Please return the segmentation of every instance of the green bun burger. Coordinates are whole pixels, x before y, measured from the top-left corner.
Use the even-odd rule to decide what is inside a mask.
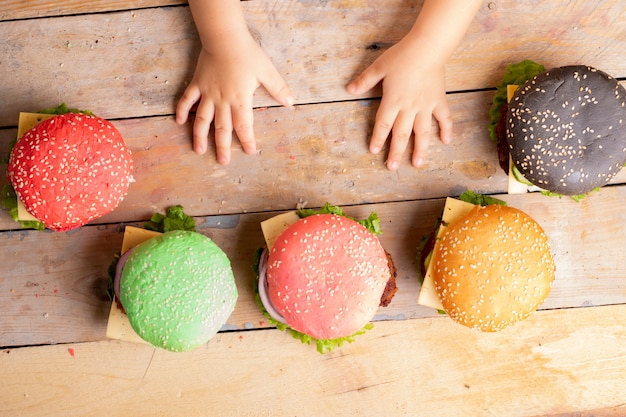
[[[143,242],[123,255],[118,263],[116,294],[135,332],[153,346],[176,352],[191,350],[209,341],[220,329],[234,310],[238,294],[230,262],[224,252],[209,238],[196,232],[176,230],[167,232]]]

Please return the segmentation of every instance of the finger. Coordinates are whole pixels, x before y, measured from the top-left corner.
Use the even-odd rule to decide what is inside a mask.
[[[427,154],[428,142],[430,138],[432,121],[431,113],[427,112],[422,112],[417,115],[413,129],[415,134],[414,149],[412,159],[412,165],[418,168],[423,166]]]
[[[453,123],[450,110],[446,100],[433,110],[433,115],[438,122],[440,131],[440,140],[445,144],[449,144],[452,142],[453,128]]]
[[[277,102],[285,106],[290,106],[294,104],[294,99],[287,84],[278,72],[273,67],[259,82]]]
[[[201,97],[200,92],[197,88],[193,87],[188,87],[179,101],[177,105],[176,112],[176,122],[179,124],[185,124],[188,118],[189,112],[193,106]]]
[[[232,134],[233,129],[232,124],[232,116],[230,106],[222,106],[216,110],[214,123],[216,152],[217,162],[220,164],[225,165],[229,163],[231,156]]]
[[[232,119],[235,132],[236,132],[243,149],[246,154],[252,154],[256,151],[256,147],[253,126],[253,121],[252,102],[243,104],[232,110]]]
[[[193,147],[195,152],[201,155],[206,152],[208,145],[208,137],[211,123],[214,117],[214,104],[206,100],[202,100],[196,113],[193,130]]]
[[[386,104],[385,97],[382,98],[381,104],[377,112],[370,142],[369,149],[374,154],[378,154],[384,145],[393,127],[395,120],[398,115],[398,110],[394,108],[389,108]]]
[[[373,64],[365,70],[346,87],[347,91],[351,94],[355,94],[355,95],[364,93],[375,87],[384,77],[384,74],[377,71],[375,66]]]
[[[413,123],[414,117],[406,115],[406,113],[400,112],[393,127],[390,148],[386,165],[387,164],[388,169],[395,170],[399,167],[399,163],[406,148],[413,128]]]

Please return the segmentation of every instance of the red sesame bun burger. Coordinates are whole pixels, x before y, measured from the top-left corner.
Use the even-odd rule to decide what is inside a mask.
[[[11,186],[27,212],[44,224],[46,228],[56,231],[65,231],[77,228],[114,210],[125,197],[132,179],[132,156],[119,131],[107,120],[89,114],[77,113],[68,113],[55,116],[41,122],[18,138],[10,154],[7,173]]]
[[[548,237],[538,223],[527,214],[502,202],[483,206],[457,200],[452,203],[449,198],[443,217],[442,225],[439,230],[430,256],[420,258],[428,263],[426,275],[420,294],[419,303],[438,308],[455,321],[465,326],[485,332],[496,332],[527,318],[541,305],[550,292],[555,272],[555,265],[551,251]]]
[[[371,327],[370,323],[380,306],[388,306],[396,291],[396,271],[389,255],[383,248],[373,231],[379,234],[378,219],[374,212],[369,219],[361,222],[345,216],[340,209],[328,205],[319,212],[301,210],[298,214],[303,217],[289,226],[281,233],[270,248],[263,251],[259,264],[258,293],[262,308],[277,327],[284,330],[289,329],[292,335],[306,343],[315,342],[320,353],[324,353],[353,340],[356,335]]]
[[[531,60],[507,67],[507,78],[519,83],[508,104],[503,104],[500,90],[492,108],[492,136],[498,142],[501,165],[507,171],[510,157],[510,164],[517,181],[539,188],[546,194],[568,195],[577,199],[605,185],[619,172],[626,162],[626,90],[615,78],[600,70],[586,65],[570,65],[546,70]],[[503,106],[498,110],[498,104]]]

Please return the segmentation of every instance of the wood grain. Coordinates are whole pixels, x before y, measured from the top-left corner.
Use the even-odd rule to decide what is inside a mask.
[[[93,222],[99,224],[144,220],[174,204],[182,204],[190,215],[199,216],[293,209],[299,202],[314,207],[322,206],[327,201],[337,205],[348,205],[457,196],[467,189],[490,194],[507,192],[507,178],[499,168],[495,148],[487,133],[487,110],[492,97],[492,92],[452,94],[450,100],[455,126],[455,139],[452,145],[444,145],[435,137],[437,130],[434,126],[426,166],[419,170],[411,167],[408,150],[398,171],[388,171],[384,165],[386,150],[377,155],[370,154],[367,148],[373,117],[379,102],[367,100],[355,102],[330,103],[282,108],[258,109],[255,113],[259,152],[255,156],[244,155],[238,144],[234,144],[232,161],[228,166],[216,165],[213,146],[204,157],[192,152],[187,126],[179,126],[169,116],[114,121],[133,153],[135,182],[131,185],[128,195],[116,211]],[[0,213],[0,230],[20,228],[3,209]],[[0,149],[6,149],[15,132],[12,128],[0,131]],[[612,183],[626,183],[626,170],[622,170]],[[6,184],[6,177],[1,177],[0,185]],[[484,109],[478,115],[476,109]]]
[[[0,277],[12,277],[0,281],[0,310],[6,320],[0,321],[0,346],[20,346],[37,344],[85,342],[104,339],[110,302],[105,295],[108,281],[107,268],[121,245],[122,227],[116,225],[87,226],[74,233],[4,232],[0,241]],[[551,292],[541,309],[571,308],[626,303],[626,266],[621,253],[626,244],[623,228],[626,223],[623,202],[626,197],[626,186],[607,187],[578,204],[570,199],[549,198],[539,194],[499,196],[532,216],[543,226],[550,239],[557,266],[556,279]],[[380,241],[391,254],[398,269],[398,293],[389,307],[380,309],[375,320],[398,320],[436,316],[436,311],[416,304],[419,291],[416,255],[422,237],[430,232],[444,205],[444,199],[426,200],[351,206],[345,208],[349,215],[366,218],[372,210],[382,218]],[[264,245],[259,223],[275,214],[268,212],[198,218],[199,231],[211,237],[231,258],[239,292],[238,304],[223,330],[243,330],[269,326],[254,302],[253,288],[255,277],[252,266],[256,250]]]
[[[108,12],[120,10],[137,9],[153,7],[160,7],[187,4],[187,0],[136,0],[131,2],[127,0],[102,0],[86,2],[82,0],[30,0],[26,1],[14,0],[3,0],[0,6],[0,21],[5,20],[13,20],[57,16],[81,14]]]
[[[55,105],[62,101],[81,108],[89,108],[103,117],[112,119],[173,114],[176,102],[193,74],[199,43],[188,7],[181,6],[0,22],[2,64],[0,68],[4,97],[9,97],[11,105],[0,108],[0,126],[14,126],[19,111],[31,111]],[[402,38],[411,26],[421,5],[420,1],[385,0],[383,4],[361,0],[312,2],[265,0],[255,0],[242,3],[250,28],[290,86],[298,103],[329,102],[355,99],[345,91],[345,85],[385,50]],[[621,0],[609,0],[598,2],[577,1],[557,6],[537,0],[522,3],[511,0],[485,2],[464,39],[446,67],[446,81],[448,92],[492,88],[498,84],[506,65],[527,58],[536,60],[548,67],[576,63],[595,66],[617,77],[626,77],[626,62],[617,51],[626,50],[626,8]],[[254,105],[258,107],[277,105],[262,89],[258,89]],[[367,97],[380,96],[380,89],[363,95]]]
[[[626,399],[623,387],[626,370],[626,305],[540,312],[516,326],[495,334],[481,333],[465,329],[443,317],[380,323],[356,342],[327,355],[319,355],[313,347],[303,345],[277,330],[221,333],[205,347],[181,354],[152,349],[144,345],[114,341],[0,350],[0,378],[3,383],[0,399],[3,411],[9,415],[31,416],[74,415],[106,416],[115,415],[151,416],[156,415],[200,416],[213,415],[262,416],[288,415],[307,416],[333,415],[392,416],[514,416],[579,415],[584,410],[602,410],[592,415],[621,415]]]
[[[379,87],[357,98],[346,93],[344,85],[408,32],[421,6],[422,0],[249,0],[242,3],[249,27],[296,95],[296,107],[280,108],[260,87],[253,102],[259,154],[247,157],[235,143],[231,166],[217,166],[212,147],[204,157],[191,152],[191,123],[178,127],[172,119],[176,103],[193,74],[200,43],[186,0],[23,1],[7,0],[0,3],[0,96],[0,156],[5,156],[15,132],[18,113],[66,103],[111,119],[124,135],[136,159],[135,183],[117,211],[71,234],[20,230],[5,211],[0,211],[0,347],[0,416],[104,415],[265,416],[275,415],[516,416],[584,417],[626,415],[626,349],[626,265],[624,261],[626,169],[608,186],[579,203],[534,194],[504,195],[506,184],[485,129],[490,101],[506,65],[528,57],[545,65],[588,64],[626,80],[626,4],[623,0],[523,1],[486,1],[446,67],[446,86],[455,124],[455,143],[441,146],[433,130],[427,166],[420,171],[410,167],[408,152],[397,173],[384,169],[385,153],[370,155],[367,146],[381,91]],[[374,330],[327,356],[269,327],[253,301],[253,255],[263,242],[258,222],[297,205],[320,206],[327,201],[344,206],[349,214],[363,218],[375,209],[383,220],[381,241],[399,266],[399,291],[390,307],[378,311]],[[467,188],[500,196],[537,219],[548,233],[557,265],[557,277],[547,301],[528,320],[495,335],[469,331],[431,309],[417,305],[416,247],[437,219],[446,195],[458,195]],[[181,355],[155,350],[147,346],[104,339],[110,301],[106,296],[107,268],[120,245],[124,224],[133,224],[174,204],[182,204],[198,221],[199,231],[215,240],[231,258],[240,296],[235,310],[222,331],[204,347]]]
[[[195,216],[293,209],[300,201],[312,206],[321,206],[327,201],[339,205],[418,199],[460,194],[466,188],[492,193],[506,192],[506,176],[498,169],[495,147],[488,138],[486,113],[480,116],[475,115],[475,108],[487,108],[492,95],[488,93],[456,94],[451,101],[458,136],[453,145],[443,146],[435,136],[431,139],[428,164],[420,171],[411,166],[408,151],[399,171],[389,172],[384,165],[386,150],[378,155],[371,154],[367,147],[377,101],[333,103],[259,110],[255,113],[259,153],[254,156],[244,155],[238,144],[234,145],[232,162],[228,166],[216,165],[213,147],[205,156],[197,156],[191,149],[188,127],[176,125],[172,117],[157,117],[146,119],[127,119],[114,122],[128,143],[135,161],[134,182],[121,206],[114,212],[97,221],[98,223],[143,220],[173,204],[182,204],[190,214]],[[0,212],[0,228],[9,229],[18,227],[5,212]],[[15,133],[8,130],[0,133],[0,143],[6,147]]]

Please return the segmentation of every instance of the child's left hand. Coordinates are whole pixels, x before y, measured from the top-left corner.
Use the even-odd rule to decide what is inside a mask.
[[[391,132],[391,142],[386,164],[389,170],[396,170],[409,141],[412,132],[416,133],[411,161],[413,166],[420,167],[424,164],[431,130],[433,116],[438,121],[441,141],[446,144],[451,142],[452,130],[452,121],[448,104],[446,98],[444,64],[430,62],[428,51],[410,44],[409,39],[403,39],[384,53],[361,74],[346,87],[351,94],[361,94],[373,88],[378,82],[382,81],[383,96],[376,117],[369,148],[373,154],[379,153]]]

